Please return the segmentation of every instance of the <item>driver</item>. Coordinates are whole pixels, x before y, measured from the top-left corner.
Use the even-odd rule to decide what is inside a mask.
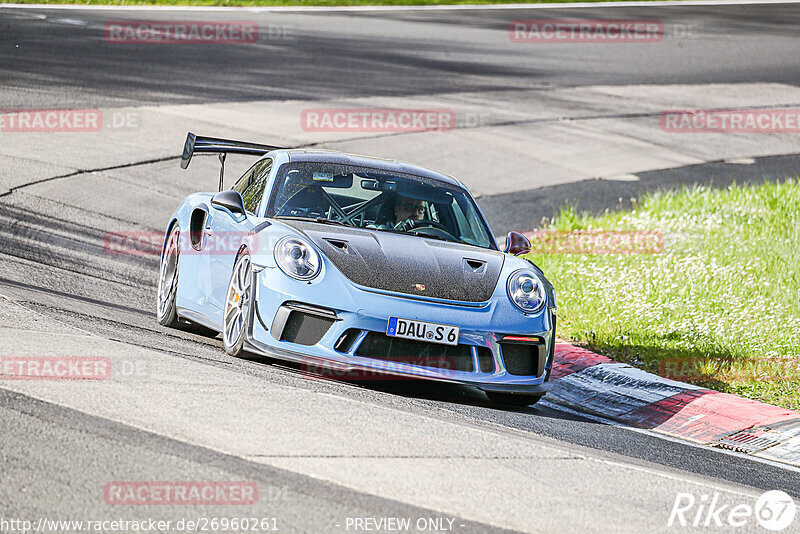
[[[412,229],[416,226],[416,221],[423,220],[425,215],[425,201],[398,195],[395,201],[394,211],[395,219],[394,230],[401,231],[407,231]]]

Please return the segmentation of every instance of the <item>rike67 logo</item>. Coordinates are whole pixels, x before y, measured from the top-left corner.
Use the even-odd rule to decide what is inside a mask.
[[[717,491],[712,495],[705,494],[698,496],[691,493],[678,493],[668,520],[668,526],[693,527],[697,528],[704,527],[727,531],[733,528],[751,526],[755,523],[770,531],[782,531],[793,524],[797,509],[792,498],[785,492],[778,490],[766,491],[759,497],[754,506],[746,503],[733,504],[721,502],[721,495]]]

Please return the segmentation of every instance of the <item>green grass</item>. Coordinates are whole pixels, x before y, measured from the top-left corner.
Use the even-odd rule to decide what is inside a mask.
[[[800,208],[800,182],[793,180],[756,186],[732,186],[721,191],[704,187],[654,194],[640,199],[633,210],[590,216],[569,207],[561,209],[550,225],[553,230],[642,230],[663,232],[664,248],[657,254],[533,254],[528,256],[542,268],[555,285],[558,299],[558,336],[608,356],[658,373],[666,363],[682,359],[709,371],[693,381],[712,388],[795,409],[800,409]],[[733,362],[719,366],[715,361]]]
[[[7,0],[12,3],[47,4],[100,5],[187,5],[210,6],[350,6],[383,5],[472,5],[495,4],[548,3],[561,3],[574,0],[293,0],[152,0]],[[580,0],[591,2],[603,2],[611,0]]]

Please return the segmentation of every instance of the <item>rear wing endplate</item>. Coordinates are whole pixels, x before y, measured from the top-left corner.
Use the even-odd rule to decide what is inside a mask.
[[[200,154],[218,154],[221,165],[219,187],[220,192],[223,186],[224,168],[225,157],[227,153],[248,154],[246,155],[262,156],[270,151],[282,149],[281,147],[224,139],[200,136],[193,133],[189,132],[186,140],[181,158],[181,168],[186,169],[195,153]]]

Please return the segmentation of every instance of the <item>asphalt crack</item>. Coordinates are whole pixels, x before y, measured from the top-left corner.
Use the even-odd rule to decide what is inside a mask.
[[[0,198],[8,196],[20,190],[36,185],[62,179],[94,173],[121,169],[163,162],[177,159],[181,156],[165,156],[167,157],[155,158],[136,162],[121,164],[93,169],[77,170],[70,173],[44,178],[15,186],[0,194]]]

